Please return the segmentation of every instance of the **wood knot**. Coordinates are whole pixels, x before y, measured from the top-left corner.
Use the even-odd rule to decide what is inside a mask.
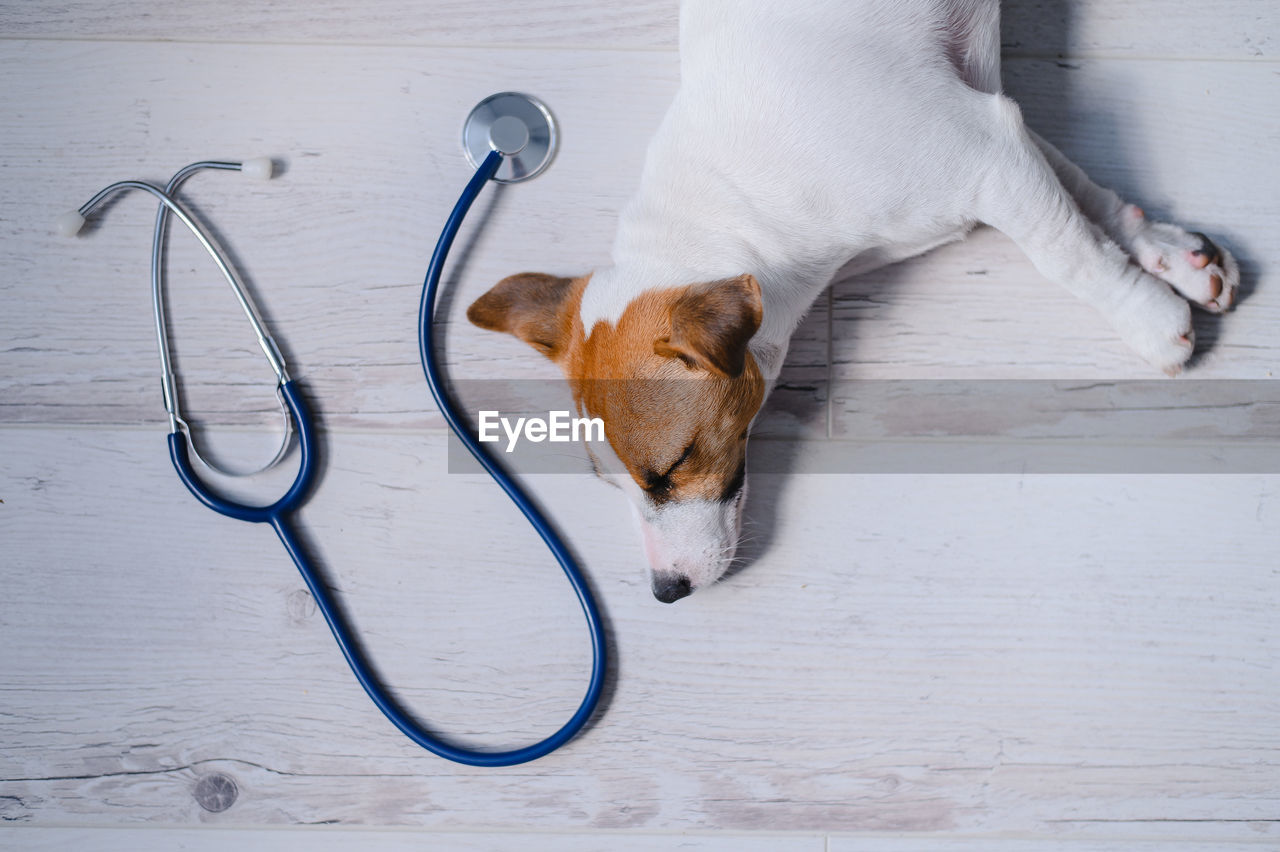
[[[193,791],[193,795],[198,804],[205,810],[214,813],[219,813],[225,811],[233,805],[238,796],[238,788],[234,780],[228,775],[221,773],[211,773],[200,778]]]
[[[315,600],[307,589],[297,589],[288,594],[286,601],[286,607],[290,621],[296,624],[304,622],[314,616],[317,611],[317,606]]]

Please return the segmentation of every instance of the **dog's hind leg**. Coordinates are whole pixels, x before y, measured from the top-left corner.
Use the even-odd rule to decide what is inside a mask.
[[[987,101],[995,114],[989,127],[992,147],[985,156],[989,166],[983,174],[977,194],[975,216],[1013,238],[1045,277],[1058,282],[1103,313],[1130,346],[1149,361],[1171,375],[1179,372],[1194,350],[1189,303],[1167,285],[1132,262],[1129,254],[1083,211],[1024,126],[1016,104],[999,95]]]
[[[1167,282],[1185,297],[1212,312],[1228,310],[1234,302],[1239,284],[1238,266],[1232,255],[1201,233],[1189,232],[1178,226],[1149,220],[1140,208],[1121,199],[1118,194],[1093,182],[1080,167],[1066,157],[1055,147],[1028,129],[1028,133],[1082,211],[1114,241],[1126,250],[1145,270]]]

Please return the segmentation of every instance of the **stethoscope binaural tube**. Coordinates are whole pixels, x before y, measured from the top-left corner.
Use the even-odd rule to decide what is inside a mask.
[[[56,224],[63,235],[72,237],[81,230],[89,214],[106,199],[119,193],[135,190],[151,194],[159,202],[152,240],[150,270],[154,325],[162,372],[161,388],[171,432],[179,432],[185,437],[191,452],[204,467],[230,477],[249,476],[272,468],[284,457],[290,446],[292,429],[289,411],[279,388],[289,381],[283,358],[274,340],[267,331],[255,303],[212,237],[175,197],[176,189],[190,176],[202,170],[238,171],[254,179],[265,180],[272,176],[272,162],[265,157],[242,162],[202,161],[182,167],[163,188],[141,181],[119,181],[104,188],[78,209],[64,214]],[[175,216],[191,233],[205,250],[231,289],[254,332],[259,346],[276,378],[284,425],[282,441],[272,460],[255,470],[238,473],[223,469],[201,456],[196,446],[192,429],[183,418],[169,346],[163,290],[163,248],[169,214]]]

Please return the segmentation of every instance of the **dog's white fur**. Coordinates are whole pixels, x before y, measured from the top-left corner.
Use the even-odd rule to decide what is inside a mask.
[[[610,267],[595,272],[581,302],[583,327],[615,320],[641,290],[730,277],[750,269],[762,286],[765,318],[750,347],[768,378],[776,377],[794,327],[837,270],[852,260],[856,271],[866,271],[960,238],[977,222],[987,222],[1015,239],[1041,271],[1099,309],[1138,353],[1165,371],[1177,371],[1191,354],[1189,300],[1209,304],[1211,274],[1223,278],[1222,308],[1239,281],[1233,260],[1195,270],[1179,255],[1197,243],[1179,228],[1149,222],[1112,192],[1095,185],[1075,166],[1024,126],[1017,106],[999,92],[999,9],[996,0],[834,0],[685,0],[680,13],[681,87],[649,150],[639,190],[621,217]],[[1174,285],[1186,298],[1132,262],[1131,253]]]
[[[767,381],[776,379],[796,324],[840,267],[869,270],[959,238],[980,221],[1012,237],[1040,271],[1098,309],[1138,353],[1166,373],[1178,372],[1193,350],[1189,299],[1215,311],[1231,307],[1240,276],[1231,256],[1178,227],[1148,222],[1140,210],[1093,183],[1060,153],[1025,127],[1018,107],[1000,92],[998,1],[991,0],[684,0],[680,21],[681,86],[649,150],[639,189],[621,216],[610,267],[594,272],[581,299],[580,316],[584,329],[615,322],[643,291],[753,274],[762,288],[763,320],[749,347]],[[718,579],[733,557],[742,500],[654,505],[632,482],[622,482],[639,509],[652,568],[658,574],[680,573],[696,588]]]

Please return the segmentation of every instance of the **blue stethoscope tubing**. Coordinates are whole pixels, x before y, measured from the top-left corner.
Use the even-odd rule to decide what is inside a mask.
[[[530,521],[562,567],[581,604],[591,638],[592,666],[587,691],[573,716],[554,733],[533,745],[505,751],[482,751],[457,747],[428,732],[393,702],[364,659],[329,590],[320,578],[291,524],[291,515],[303,505],[317,475],[317,438],[313,417],[296,382],[288,378],[274,345],[232,271],[191,216],[171,195],[179,180],[197,168],[240,169],[241,164],[208,162],[189,166],[166,189],[136,181],[122,181],[103,190],[74,215],[68,234],[79,228],[85,215],[110,193],[130,189],[146,190],[160,202],[153,246],[153,286],[159,293],[158,258],[166,216],[172,212],[205,246],[237,293],[279,378],[278,391],[296,427],[300,457],[298,472],[285,494],[268,506],[250,506],[226,499],[209,488],[193,469],[184,423],[178,415],[168,358],[162,309],[157,303],[157,322],[166,374],[165,395],[173,428],[167,437],[170,458],[180,479],[199,502],[222,515],[245,522],[270,524],[296,566],[357,680],[379,710],[409,739],[436,755],[458,763],[480,767],[512,766],[541,758],[570,741],[589,721],[601,698],[608,664],[602,617],[587,582],[559,535],[518,485],[475,441],[445,389],[433,347],[432,320],[436,294],[447,255],[468,210],[502,163],[503,155],[495,149],[485,158],[455,206],[436,245],[425,280],[419,318],[419,345],[423,368],[432,395],[451,429]]]
[[[542,741],[526,747],[506,752],[490,753],[463,750],[432,740],[430,744],[416,740],[438,755],[463,763],[484,766],[509,766],[537,759],[560,747],[574,737],[590,719],[601,697],[607,669],[607,651],[602,617],[587,581],[561,538],[536,505],[479,444],[458,412],[446,389],[436,356],[432,322],[436,297],[446,258],[468,210],[503,162],[503,155],[494,149],[486,156],[465,188],[447,220],[433,253],[424,282],[419,314],[419,350],[426,381],[439,410],[452,431],[526,517],[555,557],[578,598],[590,633],[592,652],[592,667],[586,692],[576,712],[560,729]]]

